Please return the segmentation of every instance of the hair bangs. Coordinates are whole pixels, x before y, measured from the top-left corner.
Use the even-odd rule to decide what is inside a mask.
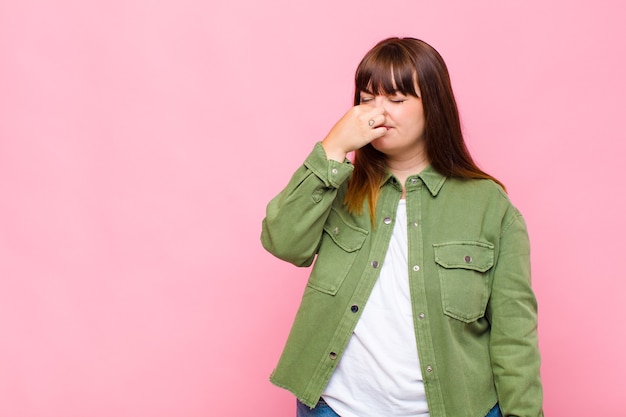
[[[409,51],[397,45],[387,44],[380,47],[372,51],[370,55],[365,58],[357,70],[355,78],[355,104],[358,104],[360,92],[366,92],[379,95],[384,95],[393,94],[399,92],[403,94],[417,96],[415,85],[417,78],[417,70]]]

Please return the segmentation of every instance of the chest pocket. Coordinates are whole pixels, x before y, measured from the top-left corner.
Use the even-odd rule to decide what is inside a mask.
[[[368,231],[348,223],[333,207],[324,227],[324,231],[318,253],[316,262],[308,282],[308,286],[328,294],[335,295],[341,286],[368,234]]]
[[[489,270],[494,266],[494,246],[490,243],[471,241],[459,241],[436,244],[433,245],[435,257],[435,262],[439,265],[438,269],[441,285],[441,294],[444,313],[449,316],[468,323],[476,320],[484,315],[489,296],[490,280]]]

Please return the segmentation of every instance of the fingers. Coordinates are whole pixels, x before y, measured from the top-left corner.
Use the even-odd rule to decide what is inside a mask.
[[[372,120],[380,119],[380,115],[384,117],[385,111],[386,110],[382,107],[376,107],[369,109],[361,114],[361,118],[362,120],[366,120],[368,121],[374,119]]]
[[[373,129],[372,133],[374,137],[372,140],[379,138],[383,136],[387,133],[387,128],[381,126],[374,129]]]
[[[368,127],[374,129],[383,125],[385,124],[386,118],[384,114],[379,114],[381,115],[375,115],[370,117],[367,121],[367,123]]]
[[[374,140],[385,135],[388,130],[383,127],[386,122],[385,111],[383,107],[359,106],[355,106],[348,111],[333,127],[322,142],[328,158],[343,161],[346,153],[353,151],[362,147]]]
[[[362,130],[364,134],[363,137],[365,141],[363,145],[383,136],[387,133],[387,129],[383,126],[386,124],[386,115],[384,107],[374,107],[360,114],[359,121]]]
[[[387,132],[387,128],[380,126],[382,127],[376,127],[372,129],[370,129],[365,137],[365,141],[364,145],[384,136]]]

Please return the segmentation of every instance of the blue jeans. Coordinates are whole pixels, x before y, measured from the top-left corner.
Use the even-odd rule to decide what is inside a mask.
[[[502,417],[502,413],[501,412],[498,404],[496,404],[489,412],[485,417]]]
[[[297,400],[297,417],[341,417],[336,413],[335,413],[325,401],[321,397],[315,407],[316,408],[311,409],[306,405]]]
[[[341,417],[333,411],[321,397],[315,408],[311,409],[299,401],[297,401],[297,412],[296,417]],[[503,417],[497,403],[489,412],[485,417]]]

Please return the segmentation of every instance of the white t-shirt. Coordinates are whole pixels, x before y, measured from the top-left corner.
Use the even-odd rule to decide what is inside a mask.
[[[347,347],[322,396],[334,411],[342,417],[371,417],[392,416],[429,417],[416,343],[409,286],[406,200],[400,200],[390,244],[380,274]]]

